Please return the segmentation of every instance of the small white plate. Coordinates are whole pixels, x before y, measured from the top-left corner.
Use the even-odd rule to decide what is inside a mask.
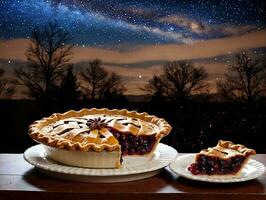
[[[153,155],[150,159],[143,162],[135,157],[128,156],[123,158],[123,167],[119,169],[97,169],[83,168],[65,165],[48,158],[42,145],[36,145],[27,149],[24,153],[24,159],[44,173],[51,176],[63,179],[76,181],[87,182],[121,182],[137,180],[147,178],[155,175],[159,173],[161,169],[168,165],[175,159],[177,155],[177,151],[171,147],[160,143],[157,148]]]
[[[193,163],[195,159],[195,154],[189,154],[180,156],[173,162],[170,165],[171,170],[183,177],[194,180],[207,182],[224,183],[241,182],[251,180],[256,178],[260,176],[264,173],[265,169],[264,165],[256,160],[250,159],[243,169],[241,173],[237,176],[231,175],[211,175],[213,176],[205,175],[193,175],[188,169],[188,168],[192,162]]]

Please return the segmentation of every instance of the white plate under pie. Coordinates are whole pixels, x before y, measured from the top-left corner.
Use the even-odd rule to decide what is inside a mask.
[[[41,144],[31,147],[24,152],[24,159],[44,173],[50,176],[63,179],[75,181],[86,182],[124,182],[138,180],[148,178],[153,176],[159,173],[162,169],[168,165],[175,159],[177,155],[177,151],[171,147],[164,144],[160,143],[157,148],[152,157],[148,160],[139,159],[133,156],[127,156],[123,157],[123,164],[122,168],[118,169],[95,169],[83,168],[65,165],[48,158],[42,145]]]
[[[256,178],[260,176],[265,172],[265,168],[263,164],[253,159],[250,159],[243,169],[241,173],[237,176],[231,175],[211,175],[213,176],[205,175],[193,175],[188,169],[188,168],[192,162],[193,163],[195,159],[195,154],[188,154],[180,156],[175,160],[175,161],[170,164],[170,169],[179,175],[186,178],[194,180],[207,182],[222,183],[226,183],[241,182],[251,180]]]

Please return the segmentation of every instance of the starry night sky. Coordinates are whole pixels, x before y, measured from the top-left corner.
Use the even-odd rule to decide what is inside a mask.
[[[73,42],[82,45],[104,46],[112,45],[116,45],[120,43],[147,44],[184,43],[194,40],[217,38],[264,28],[265,20],[263,5],[263,1],[246,1],[242,0],[236,1],[156,1],[153,0],[149,1],[111,1],[107,0],[103,1],[99,0],[95,1],[63,0],[64,1],[22,0],[13,1],[11,0],[3,0],[1,4],[0,25],[1,29],[0,33],[1,39],[7,39],[30,36],[33,27],[45,24],[51,20],[55,20],[63,27],[70,32],[73,38]],[[222,27],[225,24],[231,28]]]
[[[125,1],[95,0],[91,1],[75,0],[1,0],[0,5],[0,58],[2,62],[1,66],[25,59],[21,53],[25,51],[25,43],[31,35],[32,29],[36,26],[42,26],[52,20],[56,22],[71,34],[72,39],[71,43],[75,44],[75,63],[86,61],[85,57],[89,59],[98,57],[106,63],[106,67],[121,74],[133,84],[128,89],[128,93],[138,93],[134,84],[147,81],[153,74],[160,71],[162,61],[168,60],[191,59],[204,64],[215,79],[224,69],[224,56],[243,48],[253,49],[252,51],[264,54],[266,45],[264,40],[266,19],[265,8],[265,3],[261,1],[250,0],[220,1],[216,0],[196,1],[152,0],[148,1],[136,0]],[[205,47],[210,50],[203,55],[200,50]],[[222,49],[214,46],[213,42],[225,47]],[[193,47],[193,53],[189,50],[183,51],[184,49]],[[164,47],[164,55],[159,55],[161,51]],[[227,44],[235,45],[226,49]],[[127,67],[127,72],[123,72],[123,67]],[[245,46],[239,39],[245,40]],[[173,45],[178,49],[173,50]],[[126,73],[131,70],[130,75]]]

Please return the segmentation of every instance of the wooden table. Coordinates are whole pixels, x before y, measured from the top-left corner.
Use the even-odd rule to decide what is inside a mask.
[[[32,166],[24,161],[22,154],[0,154],[0,200],[20,199],[24,200],[31,199],[43,199],[47,200],[54,199],[104,199],[108,200],[115,199],[124,199],[128,200],[133,199],[165,199],[169,200],[174,199],[187,199],[191,200],[204,199],[234,199],[239,200],[243,199],[262,200],[266,200],[266,178],[265,174],[255,180],[241,183],[227,184],[213,184],[193,181],[185,179],[174,174],[166,169],[156,176],[148,179],[132,182],[125,183],[105,184],[82,183],[65,181],[52,178],[42,174]],[[266,154],[255,155],[255,159],[266,164]]]

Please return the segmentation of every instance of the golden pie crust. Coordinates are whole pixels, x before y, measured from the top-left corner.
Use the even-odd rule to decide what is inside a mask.
[[[215,172],[211,174],[206,173],[209,175],[239,175],[250,158],[251,156],[256,154],[256,151],[245,146],[241,144],[235,144],[231,141],[227,141],[219,140],[217,145],[214,147],[209,147],[211,148],[200,150],[202,151],[195,155],[195,163],[193,163],[190,167],[189,171],[193,171],[194,165],[201,162],[201,157],[202,155],[206,156],[206,159],[214,157],[215,158],[219,158],[217,159],[227,161],[230,163],[231,159],[238,158],[242,158],[244,159],[239,168],[230,172],[222,174],[220,174]],[[206,174],[205,172],[202,174]]]
[[[88,119],[97,119],[101,120],[109,126],[120,132],[128,133],[139,136],[144,135],[154,135],[158,142],[163,137],[169,134],[172,128],[164,119],[145,113],[139,113],[135,111],[129,111],[125,109],[119,110],[115,109],[111,110],[105,108],[101,109],[92,108],[94,109],[83,109],[79,111],[69,111],[62,114],[56,113],[46,118],[34,122],[29,128],[29,134],[31,138],[38,142],[51,147],[55,147],[61,149],[74,150],[86,152],[91,151],[99,152],[103,151],[120,151],[121,147],[117,140],[110,131],[106,128],[104,126],[98,129],[91,130],[88,124]]]
[[[214,147],[209,147],[211,148],[201,150],[201,152],[196,155],[196,161],[200,155],[212,156],[221,158],[222,159],[228,159],[235,156],[240,155],[247,157],[248,157],[251,155],[255,155],[256,153],[256,151],[252,149],[248,148],[241,144],[234,144],[233,142],[229,141],[227,141],[219,140],[217,145]]]

